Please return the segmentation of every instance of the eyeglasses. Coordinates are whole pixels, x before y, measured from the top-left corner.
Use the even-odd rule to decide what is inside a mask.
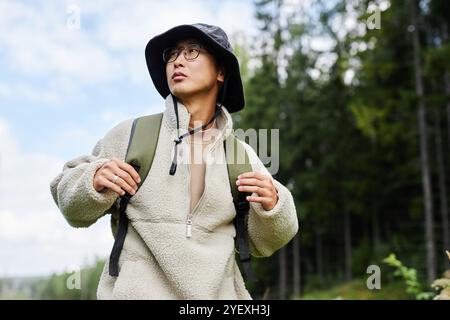
[[[163,52],[163,60],[165,63],[169,63],[175,61],[178,57],[182,50],[184,56],[187,61],[191,61],[196,59],[199,55],[201,50],[206,48],[199,44],[191,43],[193,44],[189,44],[186,48],[182,47],[177,48],[173,47],[166,48]]]

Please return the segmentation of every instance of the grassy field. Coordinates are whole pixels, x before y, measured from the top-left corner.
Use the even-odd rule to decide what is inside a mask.
[[[369,290],[366,286],[366,279],[357,279],[352,281],[334,285],[326,289],[316,289],[308,291],[301,296],[292,298],[298,300],[328,300],[332,299],[353,300],[384,300],[413,299],[413,296],[407,294],[404,282],[398,281],[382,282],[380,290]],[[61,276],[53,279],[32,278],[0,279],[0,300],[19,299],[78,299],[81,297],[75,296],[67,296],[67,290],[62,291],[59,296],[56,289],[52,291],[54,295],[42,295],[44,289],[52,288],[51,284],[60,288],[64,288],[64,280]],[[90,297],[83,297],[88,299]]]
[[[387,284],[382,284],[380,290],[371,290],[367,289],[365,279],[361,279],[337,285],[325,290],[320,290],[308,292],[299,297],[294,297],[294,299],[311,300],[327,300],[332,299],[355,300],[387,300],[408,299],[412,299],[414,298],[406,293],[404,283],[400,282],[395,282]]]

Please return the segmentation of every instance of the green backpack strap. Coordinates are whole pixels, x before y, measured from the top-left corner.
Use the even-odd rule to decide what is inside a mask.
[[[256,278],[251,267],[251,257],[248,243],[247,226],[246,228],[250,206],[245,197],[252,194],[247,192],[240,192],[236,183],[237,178],[240,174],[253,171],[249,159],[248,155],[243,144],[238,142],[238,138],[232,133],[227,138],[224,142],[224,147],[227,163],[230,187],[233,197],[233,201],[236,211],[236,216],[234,220],[234,224],[236,229],[236,238],[235,243],[239,253],[240,261],[244,269],[244,276],[251,281],[255,282]]]
[[[138,189],[143,184],[152,164],[156,150],[163,114],[164,113],[159,113],[141,117],[134,120],[126,155],[125,162],[133,166],[139,174],[141,181],[138,185]]]
[[[138,185],[138,190],[144,182],[150,170],[154,157],[157,145],[163,113],[159,113],[140,117],[133,120],[128,146],[126,153],[125,162],[131,165],[139,174],[141,181]],[[110,255],[109,268],[109,274],[114,277],[117,277],[119,273],[118,267],[118,263],[125,239],[128,227],[128,218],[126,214],[126,208],[132,196],[127,192],[120,197],[119,214],[119,221],[114,244]]]

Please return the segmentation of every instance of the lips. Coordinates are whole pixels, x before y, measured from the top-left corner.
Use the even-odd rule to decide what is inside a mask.
[[[184,73],[180,72],[176,72],[172,75],[172,79],[174,79],[178,77],[180,78],[183,77],[187,77]]]

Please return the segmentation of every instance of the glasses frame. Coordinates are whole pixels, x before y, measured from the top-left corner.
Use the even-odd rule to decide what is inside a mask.
[[[162,55],[163,60],[166,64],[169,63],[176,61],[182,51],[184,58],[188,61],[192,61],[196,59],[197,59],[200,54],[201,51],[203,50],[207,52],[208,51],[205,46],[199,43],[190,43],[188,46],[184,47],[179,47],[177,48],[173,47],[175,46],[166,48],[163,52]],[[196,56],[192,58],[188,58],[188,54],[187,50],[192,48],[194,46],[198,48],[197,52],[198,51]],[[167,62],[165,57],[167,53],[171,53],[175,48],[176,50],[177,54],[176,54],[175,58],[169,58],[168,57]]]

